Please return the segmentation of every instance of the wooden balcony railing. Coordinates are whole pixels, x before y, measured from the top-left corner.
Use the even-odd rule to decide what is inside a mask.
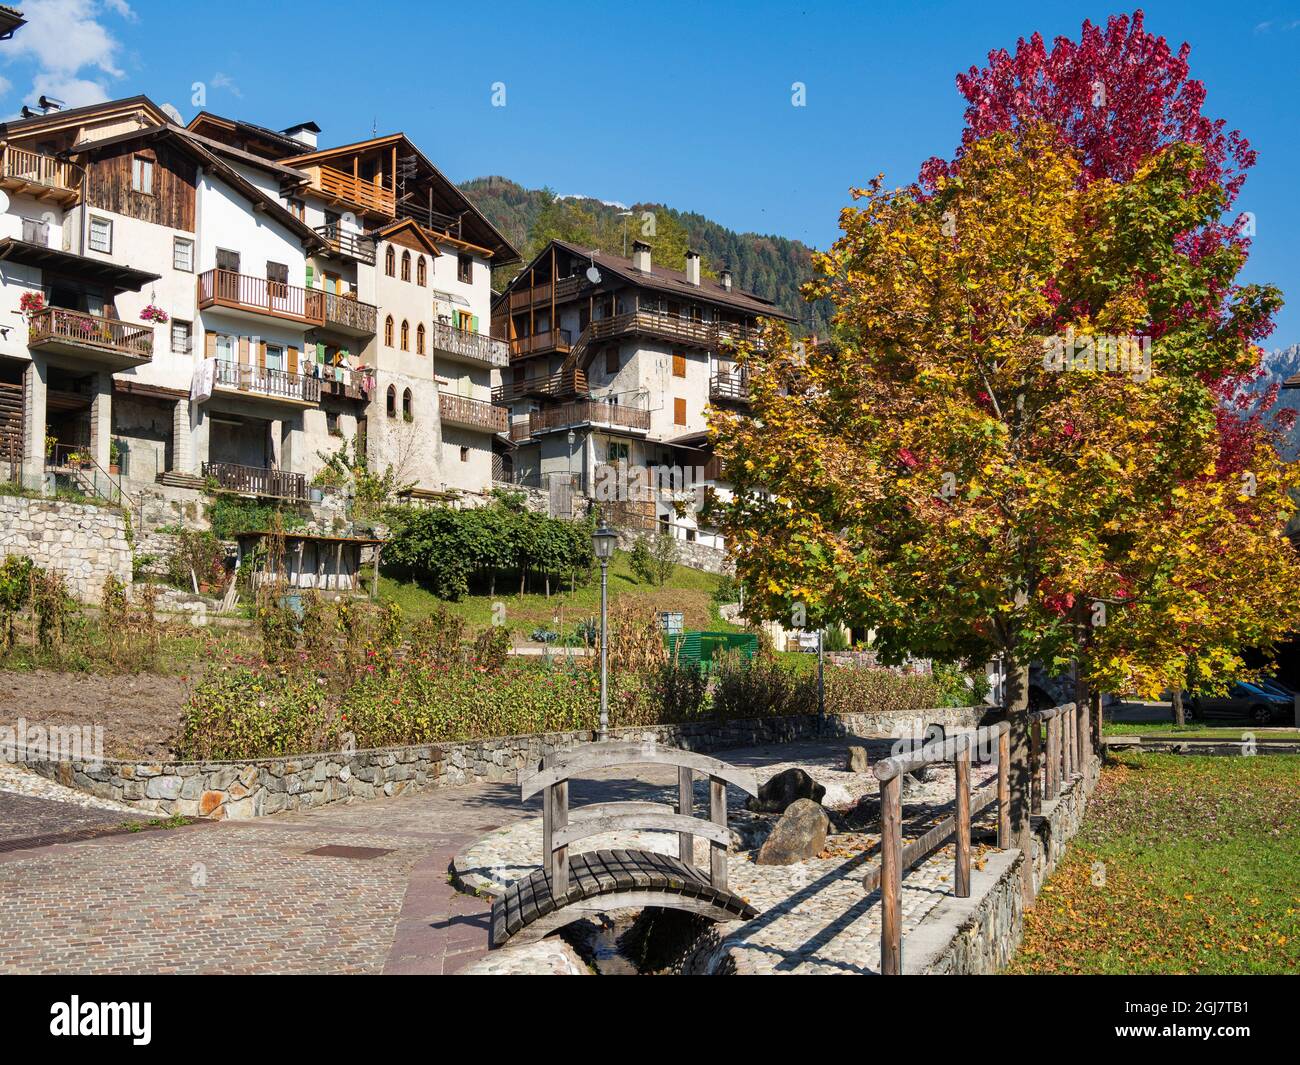
[[[444,423],[496,433],[507,431],[508,413],[504,408],[495,406],[490,403],[446,393],[439,393],[440,418]]]
[[[679,316],[640,310],[596,320],[591,323],[591,341],[601,341],[628,334],[648,335],[693,346],[714,350],[732,343],[756,341],[759,331],[748,327],[719,322],[705,322]]]
[[[351,297],[328,292],[324,292],[324,321],[326,325],[332,325],[367,335],[376,333],[377,325],[377,306]]]
[[[197,282],[199,310],[215,306],[242,310],[279,318],[319,325],[324,324],[325,292],[224,270],[209,270],[199,275]]]
[[[376,246],[373,238],[366,235],[344,230],[338,222],[317,227],[315,231],[328,243],[332,251],[338,254],[347,256],[361,263],[373,265],[376,261]]]
[[[0,187],[10,191],[30,186],[38,186],[67,194],[57,198],[65,201],[77,198],[83,173],[81,167],[49,155],[29,151],[6,144],[0,152]]]
[[[739,371],[732,372],[722,371],[710,376],[710,399],[714,401],[747,402],[750,397],[749,377],[747,373]]]
[[[344,201],[364,209],[390,216],[395,216],[396,201],[394,192],[372,181],[361,179],[329,167],[321,166],[316,173],[314,184],[324,195],[336,201]]]
[[[550,303],[552,299],[558,304],[573,297],[579,290],[582,280],[580,275],[557,280],[554,285],[547,283],[511,292],[509,305],[512,312]]]
[[[61,342],[91,349],[98,349],[144,362],[152,358],[153,327],[129,323],[84,312],[55,307],[48,307],[31,315],[29,326],[29,344],[35,346],[53,342]]]
[[[530,434],[535,434],[560,428],[591,423],[647,431],[650,427],[650,411],[600,400],[580,400],[559,405],[529,414]]]
[[[425,229],[460,239],[462,235],[462,222],[460,216],[447,215],[433,210],[428,206],[408,201],[396,204],[397,217],[412,219]]]
[[[443,323],[434,323],[432,337],[434,350],[492,367],[506,367],[509,361],[509,348],[503,341],[484,335],[456,328]]]
[[[321,394],[321,382],[318,378],[259,366],[216,359],[215,382],[218,387],[233,389],[252,395],[300,403],[314,404],[319,403]]]
[[[221,462],[205,462],[202,466],[202,473],[205,478],[213,478],[222,489],[243,494],[295,500],[307,499],[306,475],[269,468],[245,466],[240,464]]]
[[[572,345],[572,335],[568,329],[552,329],[543,331],[528,337],[520,337],[510,341],[511,358],[516,358],[551,351],[567,353]]]
[[[530,396],[566,398],[584,395],[588,390],[588,383],[584,371],[578,368],[545,376],[528,377],[494,387],[492,391],[493,403],[508,404]]]

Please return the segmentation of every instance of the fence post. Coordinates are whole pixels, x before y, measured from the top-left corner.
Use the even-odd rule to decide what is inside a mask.
[[[566,896],[568,891],[568,877],[569,867],[567,846],[555,848],[552,854],[552,897],[558,900]],[[568,780],[563,780],[554,784],[555,795],[553,802],[553,823],[556,828],[565,828],[568,823]]]
[[[901,973],[902,961],[901,922],[901,774],[880,783],[881,828],[881,894],[882,916],[881,945],[881,972],[885,975],[897,975]]]
[[[1030,762],[1031,774],[1031,813],[1041,813],[1043,785],[1041,776],[1042,762],[1042,721],[1036,718],[1032,723],[1031,732],[1031,744]]]
[[[682,767],[679,771],[679,790],[678,813],[684,816],[691,816],[693,812],[693,773],[691,769]],[[679,854],[681,861],[690,867],[694,867],[694,838],[692,834],[687,832],[681,832],[679,836]]]
[[[728,877],[727,872],[727,848],[725,844],[710,841],[710,881],[712,886],[720,890],[727,888]],[[726,784],[722,779],[710,776],[710,819],[718,826],[726,828],[727,823]]]
[[[970,746],[966,745],[958,751],[955,761],[956,791],[956,816],[955,843],[956,858],[955,879],[955,896],[961,898],[969,897],[971,872],[970,763],[971,759]]]
[[[1061,754],[1059,742],[1059,715],[1055,715],[1047,719],[1047,747],[1045,783],[1045,800],[1054,800],[1057,796]]]
[[[1009,849],[1011,840],[1010,825],[1010,782],[1009,777],[1010,739],[1008,731],[999,731],[997,742],[998,773],[997,782],[997,797],[998,815],[997,828],[999,849]]]
[[[1065,711],[1062,715],[1063,723],[1062,741],[1063,745],[1063,786],[1068,786],[1073,774],[1074,764],[1074,753],[1073,749],[1074,733],[1073,709]]]

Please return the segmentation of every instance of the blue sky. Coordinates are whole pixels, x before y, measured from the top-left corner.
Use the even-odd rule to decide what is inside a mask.
[[[328,144],[401,128],[413,137],[454,181],[497,172],[530,186],[621,201],[656,200],[704,214],[734,229],[783,234],[823,247],[833,239],[847,189],[882,170],[890,181],[908,181],[929,154],[949,154],[958,140],[962,110],[953,75],[1030,32],[1076,35],[1080,24],[1127,8],[1075,3],[641,3],[439,3],[227,2],[220,5],[128,0],[31,0],[20,4],[32,22],[0,47],[0,110],[9,115],[43,91],[76,103],[141,92],[193,115],[192,85],[204,83],[208,109],[280,128],[302,119],[316,119]],[[1146,3],[1148,28],[1192,47],[1192,72],[1209,86],[1208,112],[1243,130],[1261,154],[1239,204],[1256,215],[1257,236],[1247,279],[1273,281],[1292,299],[1270,344],[1300,343],[1300,212],[1295,191],[1299,165],[1300,0],[1289,3]],[[791,106],[794,82],[806,85],[806,107]],[[493,84],[505,85],[505,107],[493,107]]]

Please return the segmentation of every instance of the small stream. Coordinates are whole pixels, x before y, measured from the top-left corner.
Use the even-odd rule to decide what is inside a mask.
[[[576,922],[560,933],[597,975],[678,975],[712,923],[706,918],[670,908],[649,907],[642,910],[614,910],[595,919]]]

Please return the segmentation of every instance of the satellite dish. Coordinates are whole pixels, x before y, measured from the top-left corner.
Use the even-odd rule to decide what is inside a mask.
[[[165,103],[161,105],[160,110],[173,122],[178,125],[185,125],[183,117],[178,109],[173,105],[169,103]]]
[[[586,278],[593,284],[599,284],[602,278],[600,272],[594,264],[586,271]]]

